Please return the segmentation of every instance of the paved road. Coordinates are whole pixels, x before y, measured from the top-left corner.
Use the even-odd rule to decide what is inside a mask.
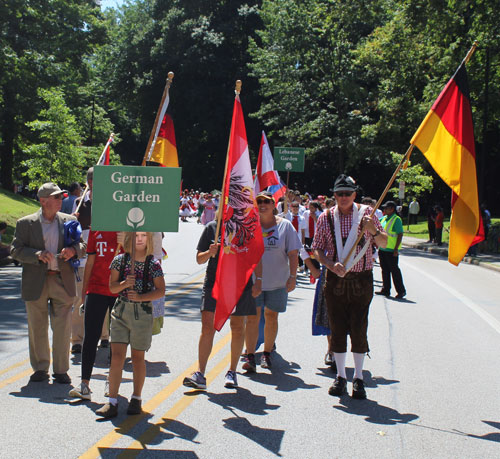
[[[153,338],[153,347],[147,355],[147,378],[144,391],[146,415],[127,418],[123,413],[113,421],[97,421],[94,411],[102,404],[107,357],[105,350],[100,349],[92,383],[93,402],[73,402],[66,397],[69,387],[44,383],[27,383],[30,374],[24,306],[19,300],[20,268],[0,268],[0,396],[1,442],[0,457],[76,458],[81,457],[252,458],[278,457],[297,458],[353,457],[358,458],[499,457],[500,429],[499,365],[500,327],[499,273],[468,265],[455,268],[440,257],[405,248],[400,259],[409,297],[404,301],[376,297],[372,303],[369,334],[371,351],[364,373],[369,398],[365,401],[330,397],[327,393],[333,374],[322,364],[327,339],[310,335],[310,315],[314,290],[306,278],[299,279],[299,286],[291,296],[288,311],[281,316],[273,372],[263,370],[253,376],[239,375],[239,390],[224,389],[223,378],[229,362],[229,335],[227,325],[218,336],[208,368],[208,391],[195,393],[181,386],[182,378],[195,368],[200,325],[198,308],[204,267],[194,263],[195,247],[202,227],[193,222],[181,224],[179,234],[168,234],[165,243],[170,258],[164,263],[167,285],[167,311],[163,333]],[[131,364],[126,365],[121,393],[125,399],[131,393]],[[70,374],[75,384],[79,379],[79,358],[73,358]],[[376,289],[380,286],[380,270],[375,268]],[[348,378],[352,378],[352,362],[348,360]],[[120,399],[122,412],[127,404]]]

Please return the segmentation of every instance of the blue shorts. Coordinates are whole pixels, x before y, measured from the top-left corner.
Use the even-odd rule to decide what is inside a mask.
[[[286,288],[281,288],[273,290],[266,291],[262,291],[260,295],[256,299],[256,306],[259,307],[265,306],[267,308],[275,312],[281,313],[286,311],[288,293]]]

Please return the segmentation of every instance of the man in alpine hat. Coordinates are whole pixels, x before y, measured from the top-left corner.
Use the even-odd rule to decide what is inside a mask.
[[[347,334],[351,339],[351,350],[353,354],[355,370],[352,393],[353,398],[366,399],[362,372],[365,354],[369,351],[367,336],[369,306],[373,296],[373,273],[372,246],[386,247],[387,235],[376,217],[370,217],[373,208],[355,203],[357,186],[352,178],[342,174],[336,180],[334,186],[334,195],[337,203],[335,207],[325,212],[319,217],[312,247],[318,261],[328,268],[324,291],[332,334],[332,348],[337,366],[337,376],[328,394],[340,396],[347,392],[347,386],[345,366],[347,353]],[[347,259],[348,254],[354,246],[361,231],[363,236],[351,256]]]

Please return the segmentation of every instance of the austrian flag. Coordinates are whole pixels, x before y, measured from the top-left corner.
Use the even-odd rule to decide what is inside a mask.
[[[246,132],[240,99],[238,94],[235,99],[228,152],[226,177],[221,202],[222,209],[221,242],[215,283],[212,292],[213,297],[217,300],[214,326],[219,332],[233,311],[264,251],[263,241],[258,212],[255,200]]]

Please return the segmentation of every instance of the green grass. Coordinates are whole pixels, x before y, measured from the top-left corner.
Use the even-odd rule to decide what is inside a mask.
[[[8,225],[6,233],[2,237],[2,242],[6,243],[10,243],[13,237],[17,220],[22,217],[36,212],[40,208],[39,203],[35,200],[16,194],[0,188],[0,221],[5,221]]]

